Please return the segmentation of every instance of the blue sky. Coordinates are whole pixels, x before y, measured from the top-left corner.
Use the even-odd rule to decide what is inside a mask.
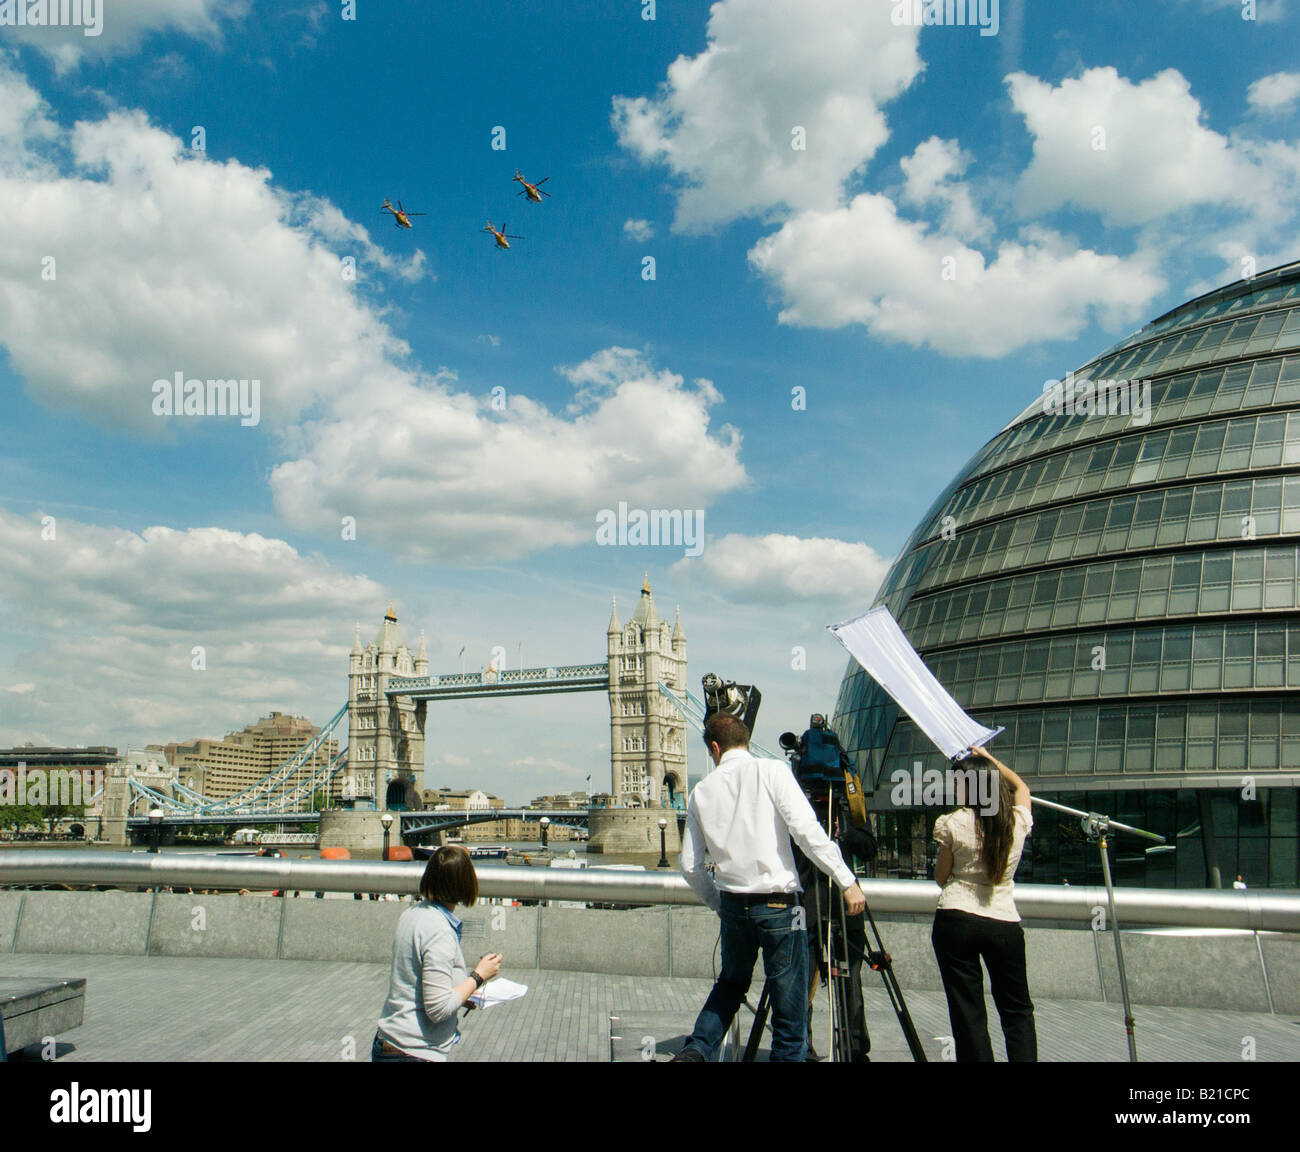
[[[0,467],[0,742],[132,744],[219,735],[275,707],[324,720],[342,700],[354,621],[369,640],[392,597],[410,643],[425,629],[434,670],[486,664],[495,645],[530,664],[599,659],[612,595],[629,611],[646,570],[663,614],[681,604],[694,682],[709,669],[764,686],[763,739],[832,704],[844,660],[823,626],[863,609],[916,520],[961,465],[1044,385],[1192,294],[1293,258],[1300,164],[1295,5],[1188,0],[1056,6],[1001,2],[996,37],[968,27],[898,27],[888,0],[660,2],[651,22],[639,2],[540,4],[359,1],[352,21],[335,2],[105,0],[104,33],[0,27],[0,207],[13,232],[0,259],[0,374],[7,448]],[[429,784],[479,785],[511,799],[608,781],[606,704],[600,696],[450,707],[438,713],[427,759]],[[153,414],[151,384],[175,374],[261,380],[261,422]],[[705,511],[705,551],[595,544],[596,514],[628,505]],[[385,196],[424,213],[407,232],[377,211]],[[539,207],[517,196],[516,167],[553,194]],[[502,253],[480,229],[487,218],[524,238]]]

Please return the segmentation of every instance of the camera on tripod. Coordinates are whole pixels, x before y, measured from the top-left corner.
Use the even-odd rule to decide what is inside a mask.
[[[841,848],[865,863],[875,861],[878,846],[871,832],[861,786],[850,756],[841,746],[837,734],[829,727],[823,714],[812,714],[808,728],[799,738],[792,732],[784,732],[779,739],[796,779],[816,812],[824,819],[830,806],[836,806],[838,833],[836,838]]]

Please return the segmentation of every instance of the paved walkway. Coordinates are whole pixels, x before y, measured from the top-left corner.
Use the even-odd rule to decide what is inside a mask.
[[[0,976],[87,977],[84,1025],[59,1037],[58,1060],[70,1061],[270,1060],[299,1061],[367,1059],[378,1013],[387,991],[388,964],[273,960],[0,954]],[[710,981],[515,969],[506,973],[531,989],[521,1001],[469,1014],[456,1060],[605,1061],[674,1052],[708,992]],[[1239,1061],[1250,1044],[1258,1061],[1300,1061],[1300,1019],[1265,1014],[1139,1006],[1135,1009],[1139,1055],[1147,1061]],[[1123,1061],[1128,1053],[1119,1005],[1077,1001],[1039,1001],[1036,1005],[1040,1058],[1046,1061]],[[876,1060],[910,1059],[880,982],[865,982],[868,1020]],[[907,1003],[931,1059],[942,1059],[942,1038],[950,1032],[942,993],[910,992]],[[814,1020],[814,1039],[824,1050],[827,1021],[821,1006]],[[612,1044],[609,1016],[620,1018]],[[1000,1060],[1004,1056],[999,1033],[993,1041]],[[742,1009],[741,1026],[747,1033],[750,1015]],[[999,1032],[991,1004],[992,1034]]]

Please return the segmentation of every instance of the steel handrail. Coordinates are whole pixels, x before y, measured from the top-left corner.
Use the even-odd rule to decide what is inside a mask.
[[[69,884],[126,888],[167,886],[175,888],[417,893],[424,863],[251,857],[210,854],[0,849],[0,885]],[[601,868],[569,869],[483,864],[476,866],[481,894],[486,897],[652,905],[698,905],[698,898],[676,871],[633,872]],[[1300,933],[1300,895],[1263,891],[1117,888],[1115,892],[1116,909],[1126,924],[1156,925]],[[1014,900],[1023,919],[1089,922],[1108,904],[1103,886],[1016,884]],[[939,893],[932,881],[863,878],[860,882],[874,912],[933,914]]]

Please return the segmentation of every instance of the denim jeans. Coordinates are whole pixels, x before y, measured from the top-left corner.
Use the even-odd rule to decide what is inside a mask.
[[[958,1062],[994,1060],[994,1055],[988,1033],[981,961],[987,966],[992,994],[1000,1017],[1009,1061],[1036,1061],[1037,1055],[1034,1010],[1028,987],[1024,934],[1019,922],[1002,921],[957,910],[937,910],[931,939],[945,988]]]
[[[721,971],[686,1044],[711,1061],[749,989],[759,950],[763,955],[766,975],[771,987],[772,1061],[804,1062],[807,1042],[808,941],[797,903],[748,903],[742,898],[723,892],[721,898]]]
[[[372,1044],[371,1062],[431,1062],[422,1058],[404,1054],[384,1053],[382,1046],[382,1037],[377,1031]],[[440,1059],[446,1060],[445,1056]]]

